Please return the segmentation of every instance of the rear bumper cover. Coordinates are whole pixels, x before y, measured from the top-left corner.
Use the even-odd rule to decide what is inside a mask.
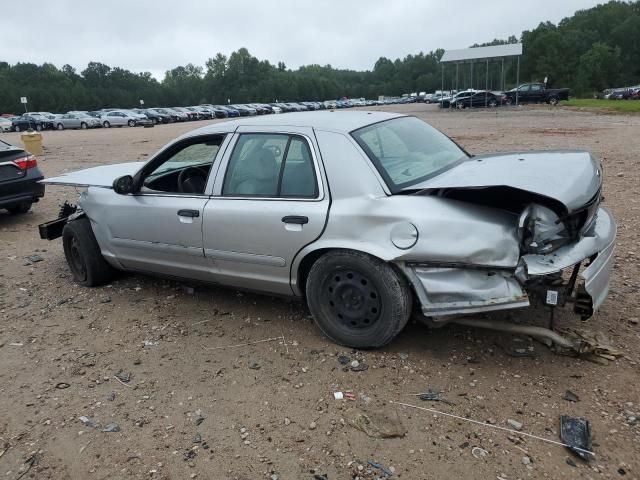
[[[528,283],[549,275],[555,275],[586,260],[590,261],[589,266],[581,271],[580,276],[586,292],[591,299],[592,309],[595,310],[601,306],[609,291],[610,274],[614,261],[616,225],[612,215],[607,209],[600,207],[591,236],[585,236],[576,243],[562,247],[550,255],[524,255],[515,270],[495,270],[469,265],[431,265],[427,263],[403,263],[399,265],[411,282],[419,300],[423,314],[432,317],[525,307],[530,305],[526,287]]]

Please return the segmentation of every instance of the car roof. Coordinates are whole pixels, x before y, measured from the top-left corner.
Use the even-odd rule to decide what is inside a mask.
[[[233,131],[237,128],[246,126],[299,127],[305,127],[336,132],[347,133],[362,127],[375,123],[395,118],[404,117],[405,115],[387,112],[371,111],[345,112],[329,111],[312,111],[308,112],[290,113],[280,115],[269,115],[231,120],[217,123],[196,130],[190,133],[196,135],[220,133]]]

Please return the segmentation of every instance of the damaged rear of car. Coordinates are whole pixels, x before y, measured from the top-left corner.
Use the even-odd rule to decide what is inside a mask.
[[[405,126],[381,123],[354,133],[356,140],[377,168],[393,195],[430,198],[436,205],[425,204],[425,221],[416,216],[412,224],[418,241],[408,254],[398,256],[394,261],[409,279],[420,304],[422,313],[436,321],[446,321],[448,316],[544,304],[555,307],[571,301],[574,311],[583,319],[590,318],[607,296],[617,227],[610,212],[601,206],[602,170],[599,162],[587,152],[577,151],[522,152],[463,157],[426,173],[414,168],[405,151],[415,155],[416,149],[406,145],[421,136],[414,129],[424,129],[408,118]],[[432,156],[443,155],[428,145]]]

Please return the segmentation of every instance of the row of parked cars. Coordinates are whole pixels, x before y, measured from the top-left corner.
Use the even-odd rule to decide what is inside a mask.
[[[640,85],[635,85],[637,86],[606,89],[595,96],[595,98],[615,100],[640,100]]]
[[[227,118],[329,109],[337,109],[397,103],[406,103],[406,99],[368,100],[361,98],[355,99],[329,100],[322,102],[313,101],[237,104],[223,105],[204,104],[196,106],[149,108],[117,109],[113,108],[94,111],[70,111],[64,114],[56,114],[49,112],[27,112],[19,116],[3,115],[0,119],[0,131],[12,131],[19,132],[31,129],[36,131],[49,130],[82,129],[99,128],[149,126],[179,122]]]
[[[549,88],[543,83],[522,84],[516,88],[503,92],[499,91],[468,89],[461,91],[437,91],[432,94],[425,94],[418,97],[420,101],[427,103],[436,103],[443,108],[457,108],[462,109],[470,107],[494,107],[502,105],[508,105],[530,103],[546,103],[554,106],[563,100],[568,100],[570,91],[568,88]]]

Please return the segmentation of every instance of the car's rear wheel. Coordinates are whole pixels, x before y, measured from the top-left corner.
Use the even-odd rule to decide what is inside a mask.
[[[87,129],[88,127],[87,123],[83,122],[82,122],[80,126],[82,130],[83,129]]]
[[[39,132],[43,130],[43,129],[42,125],[38,124],[35,129]]]
[[[106,128],[110,128],[111,126],[110,122],[108,121],[104,121],[103,123],[103,127]]]
[[[128,126],[130,127],[134,127],[136,124],[137,123],[133,120],[129,120],[128,122]]]
[[[65,226],[62,233],[64,251],[66,259],[75,280],[83,286],[91,287],[101,285],[110,281],[113,275],[112,267],[105,261],[102,255],[98,244],[93,233],[90,222],[86,217],[68,222]]]
[[[551,96],[548,101],[549,104],[553,106],[557,105],[558,103],[558,97],[554,96]]]
[[[492,108],[497,106],[497,101],[495,99],[491,99],[488,104],[490,108],[491,106]]]
[[[376,258],[360,252],[348,251],[333,251],[322,256],[314,264],[309,273],[306,286],[307,303],[316,323],[323,333],[337,343],[354,348],[373,348],[383,346],[392,340],[405,326],[411,313],[411,293],[406,281],[388,264]]]
[[[58,131],[59,130],[64,130],[64,125],[62,123],[58,123],[56,127]]]
[[[9,213],[13,215],[18,214],[22,214],[26,213],[30,210],[32,206],[32,202],[30,201],[25,201],[11,207],[6,208],[9,212]]]

